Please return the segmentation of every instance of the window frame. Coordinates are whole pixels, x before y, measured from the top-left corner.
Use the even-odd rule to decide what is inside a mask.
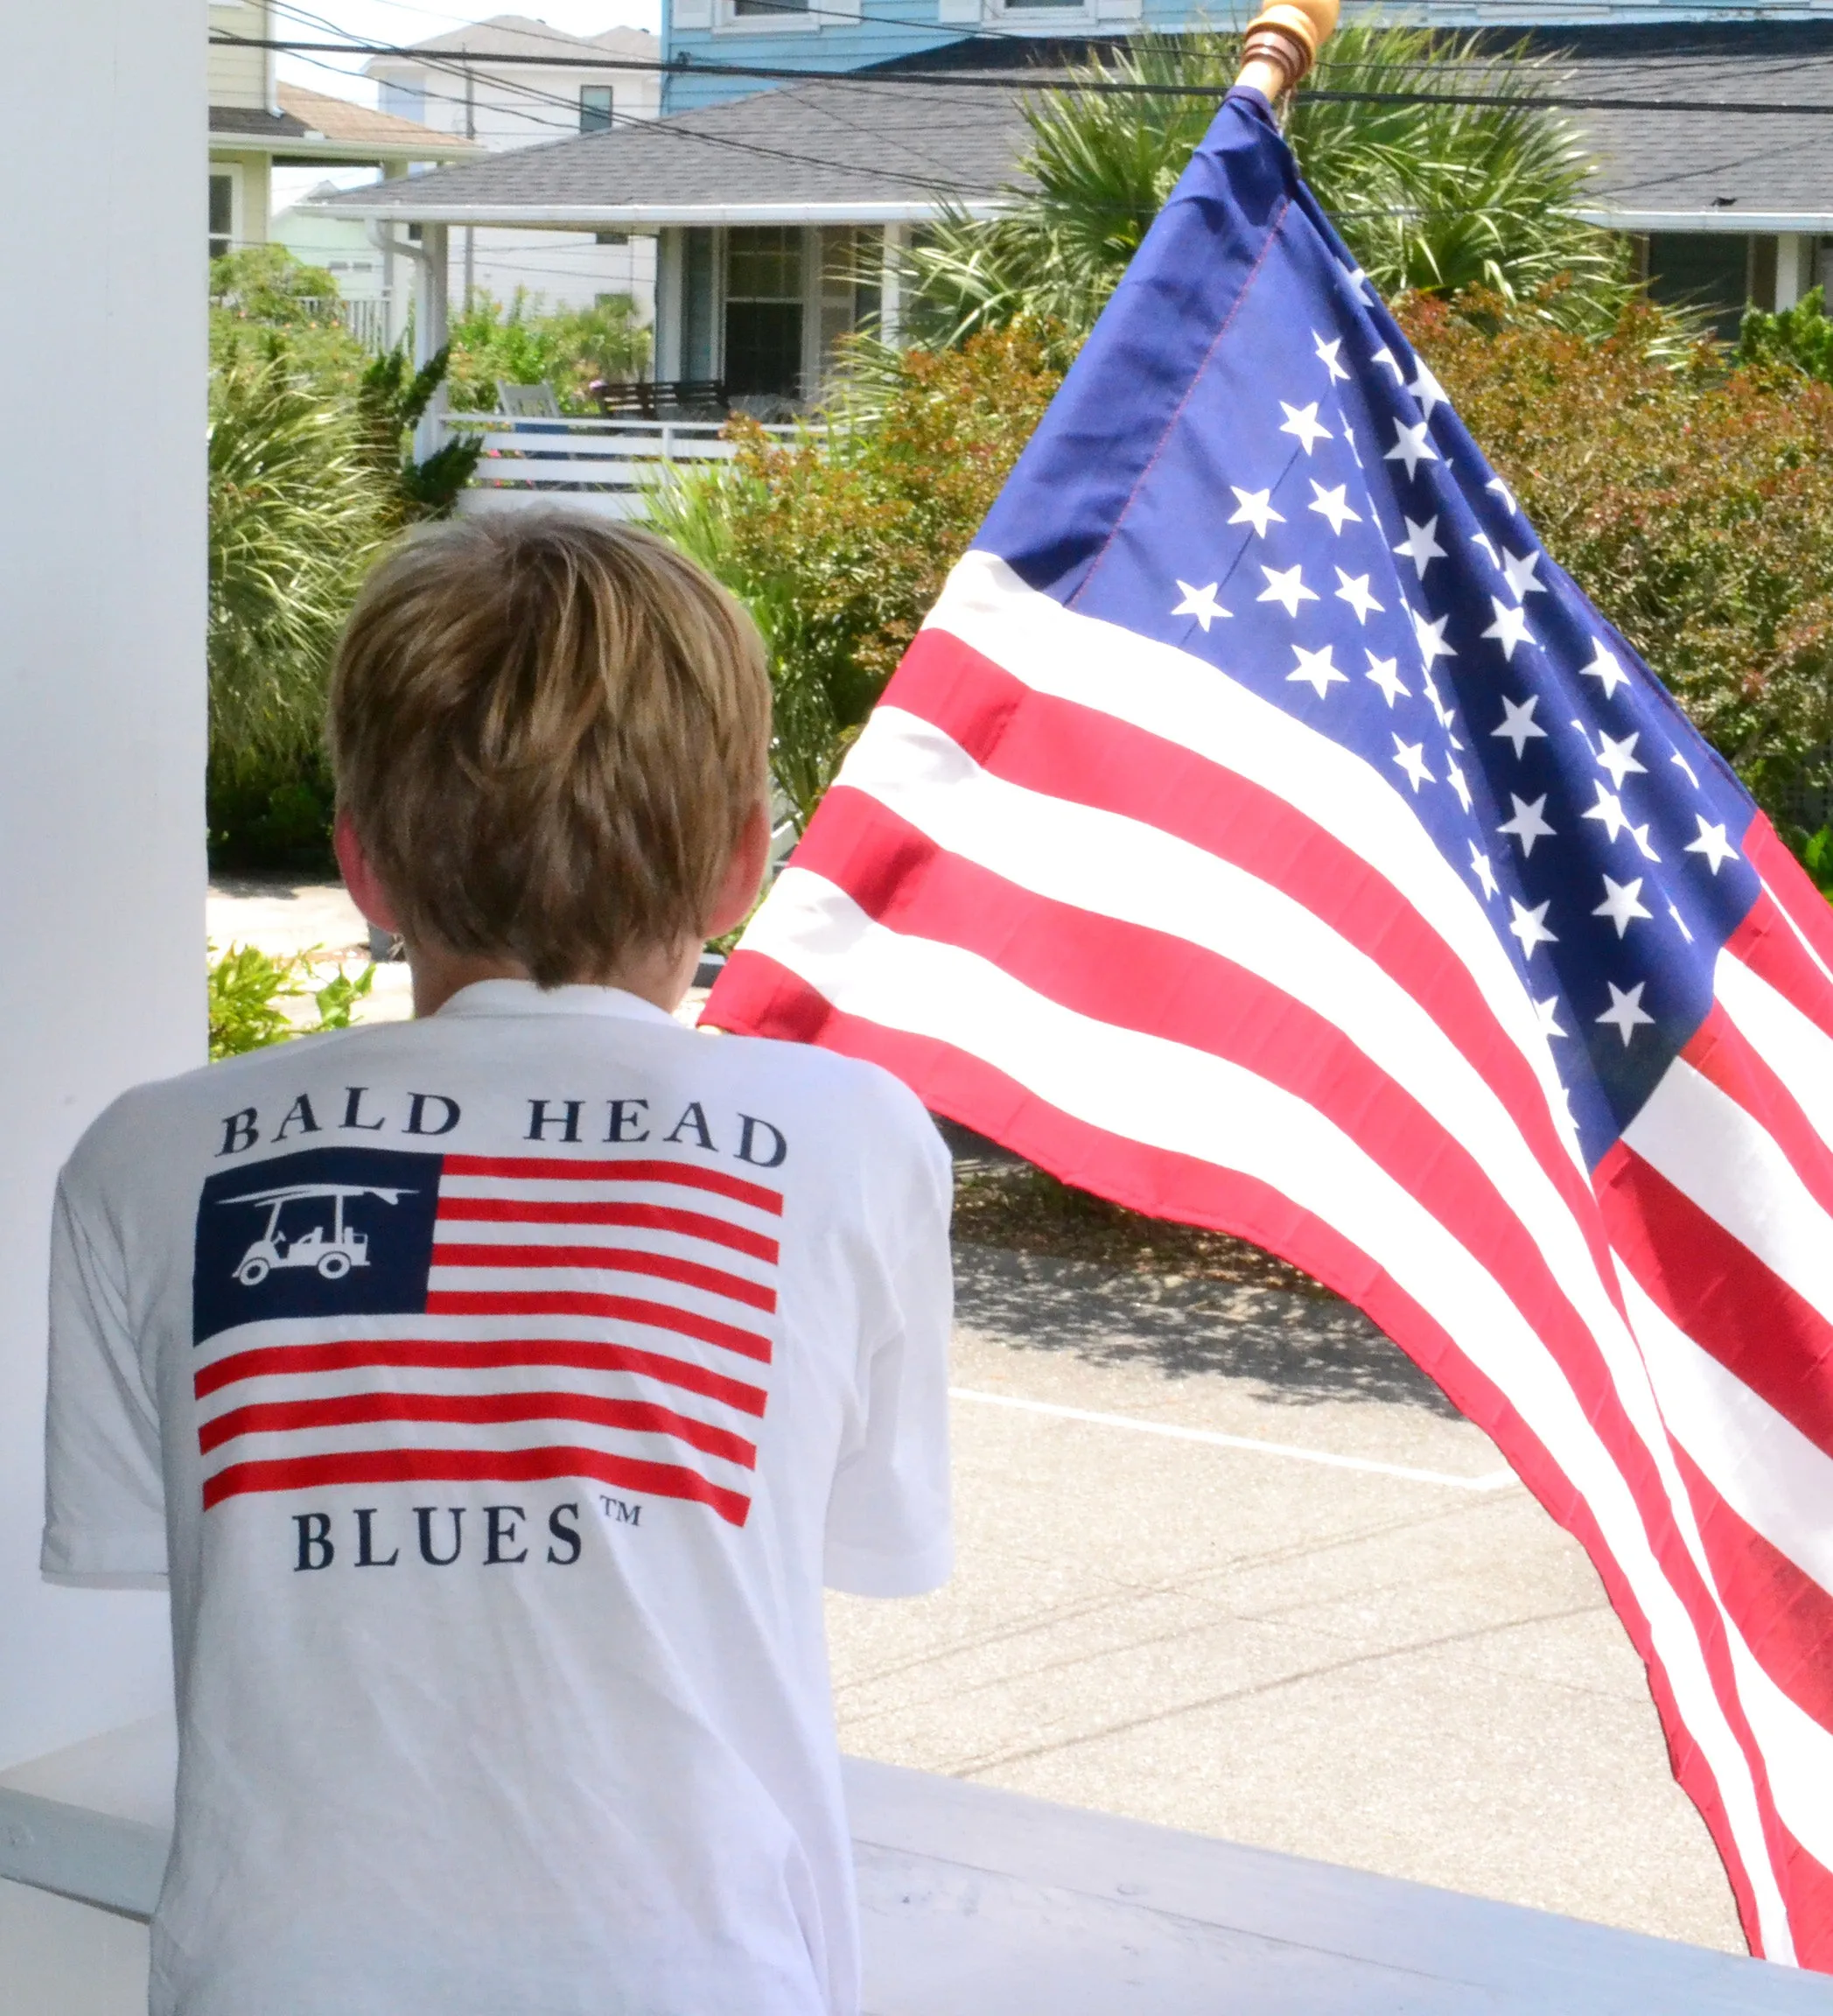
[[[580,83],[578,89],[578,131],[583,135],[612,130],[616,114],[616,88],[612,83]],[[602,111],[597,105],[588,107],[588,94],[603,95]]]
[[[717,0],[712,31],[715,34],[752,34],[798,33],[817,32],[824,25],[823,18],[806,7],[773,9],[755,14],[740,15],[737,10],[740,0]]]
[[[225,252],[220,253],[213,249],[220,239],[226,235],[207,228],[210,221],[206,205],[206,242],[210,248],[207,256],[211,260],[231,254],[243,247],[244,182],[241,164],[213,159],[207,164],[208,183],[226,182],[229,189],[229,215]]]

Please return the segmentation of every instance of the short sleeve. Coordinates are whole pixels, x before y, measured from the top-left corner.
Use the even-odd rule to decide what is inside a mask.
[[[167,1554],[158,1422],[129,1326],[115,1242],[90,1233],[60,1181],[53,1214],[50,1293],[50,1357],[46,1422],[46,1514],[40,1569],[51,1580],[109,1586],[155,1585],[165,1578]]]
[[[886,1597],[921,1594],[946,1582],[953,1566],[948,1429],[948,1355],[953,1310],[953,1284],[948,1242],[952,1172],[948,1153],[929,1122],[910,1099],[920,1135],[887,1243],[890,1251],[867,1302],[878,1320],[864,1348],[862,1423],[835,1476],[827,1519],[824,1578],[829,1587],[852,1594]]]

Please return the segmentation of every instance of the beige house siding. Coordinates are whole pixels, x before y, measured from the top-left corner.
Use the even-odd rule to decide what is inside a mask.
[[[211,104],[258,109],[268,107],[269,52],[261,50],[230,48],[213,43],[208,50],[207,94]],[[208,9],[210,32],[261,38],[269,36],[265,0],[216,0]]]

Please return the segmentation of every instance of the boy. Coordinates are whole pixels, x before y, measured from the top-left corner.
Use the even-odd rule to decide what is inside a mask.
[[[286,1044],[127,1094],[89,1130],[61,1178],[54,1231],[46,1573],[81,1582],[163,1581],[172,1592],[180,1746],[176,1842],[153,1926],[153,2016],[826,2016],[857,2006],[857,1928],[822,1628],[820,1584],[884,1595],[925,1592],[948,1573],[944,1351],[949,1312],[947,1156],[914,1097],[883,1072],[815,1049],[697,1034],[673,1020],[703,941],[745,915],[766,864],[768,690],[757,634],[721,590],[652,536],[584,520],[535,514],[451,523],[408,542],[374,571],[349,623],[331,700],[339,862],[360,906],[406,940],[418,1019]]]

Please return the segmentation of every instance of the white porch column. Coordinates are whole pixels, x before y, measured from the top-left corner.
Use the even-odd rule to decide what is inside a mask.
[[[395,228],[391,225],[372,234],[381,249],[381,284],[387,298],[387,340],[391,347],[402,342],[408,328],[410,292],[402,262],[394,248]],[[406,178],[409,164],[390,160],[383,164],[382,173],[385,182]]]
[[[880,286],[879,336],[885,344],[895,346],[901,342],[902,326],[903,256],[909,242],[909,226],[901,222],[884,226]]]
[[[448,341],[449,266],[449,229],[444,224],[427,224],[423,228],[422,256],[416,261],[416,363],[423,366]],[[448,402],[444,385],[439,387],[416,430],[414,453],[421,460],[434,453],[443,442],[443,421]]]
[[[1777,312],[1794,307],[1815,283],[1807,271],[1814,240],[1803,234],[1781,234],[1777,240],[1776,278],[1774,308]]]

